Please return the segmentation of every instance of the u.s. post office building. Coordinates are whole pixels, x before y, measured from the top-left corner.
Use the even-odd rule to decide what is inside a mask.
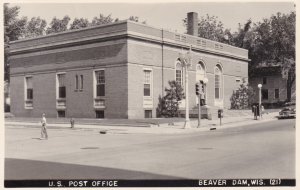
[[[47,117],[101,118],[121,118],[136,119],[148,117],[156,117],[156,111],[159,96],[165,95],[165,88],[169,86],[168,81],[175,80],[185,86],[185,72],[179,58],[180,54],[184,54],[191,48],[191,66],[188,71],[189,108],[194,110],[197,105],[198,100],[195,93],[195,83],[206,80],[205,89],[205,97],[207,105],[213,108],[230,108],[230,97],[244,79],[248,81],[248,50],[235,47],[225,44],[197,37],[198,33],[197,25],[198,19],[197,13],[188,13],[188,34],[182,34],[130,21],[122,21],[104,25],[59,33],[35,38],[15,41],[10,43],[10,75],[11,113],[18,117],[40,117],[42,113],[46,113]],[[181,103],[180,108],[185,109],[184,99]]]

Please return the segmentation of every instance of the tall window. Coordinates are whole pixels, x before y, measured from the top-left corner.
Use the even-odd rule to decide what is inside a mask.
[[[65,74],[57,74],[58,82],[58,98],[66,98],[66,93],[65,78]]]
[[[27,77],[25,78],[26,86],[26,100],[32,100],[33,98],[33,88],[32,81],[32,77]]]
[[[151,96],[151,70],[144,70],[144,96]]]
[[[201,60],[196,66],[196,76],[197,74],[196,79],[196,81],[202,80],[204,79],[206,74],[205,70],[205,66],[203,62]]]
[[[83,90],[83,75],[78,76],[77,74],[75,77],[75,81],[76,85],[75,83],[76,92],[78,90]]]
[[[279,99],[279,89],[275,89],[275,99]]]
[[[183,70],[181,65],[179,61],[176,63],[176,82],[180,84],[181,86],[183,83]]]
[[[83,75],[80,75],[80,90],[83,90]]]
[[[265,77],[263,77],[263,84],[267,84],[267,78]]]
[[[77,91],[79,88],[79,79],[77,74],[75,77],[75,87]]]
[[[196,66],[196,72],[199,74],[204,75],[205,74],[205,70],[204,66],[202,62],[199,62]]]
[[[261,94],[262,92],[262,99],[264,100],[268,100],[268,89],[262,89]]]
[[[105,96],[105,71],[103,70],[98,70],[100,71],[95,71],[96,83],[96,97]],[[81,74],[82,78],[83,80],[83,77]]]
[[[221,99],[221,95],[222,79],[222,72],[220,67],[218,66],[216,67],[215,68],[215,99]]]

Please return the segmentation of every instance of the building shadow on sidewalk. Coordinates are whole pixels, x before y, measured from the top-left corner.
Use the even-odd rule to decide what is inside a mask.
[[[27,180],[56,179],[67,179],[65,180],[72,179],[128,179],[132,180],[145,179],[182,179],[182,178],[171,176],[156,174],[145,172],[136,171],[120,169],[111,168],[95,166],[88,166],[84,165],[72,164],[53,162],[41,161],[22,159],[9,158],[5,158],[5,180]]]

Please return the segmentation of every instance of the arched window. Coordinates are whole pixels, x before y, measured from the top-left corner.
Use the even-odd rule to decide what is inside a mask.
[[[218,64],[215,68],[215,72],[214,70],[215,76],[215,99],[220,99],[223,97],[221,96],[222,90],[222,70],[220,66]]]
[[[198,81],[200,80],[204,80],[206,74],[205,67],[204,63],[201,61],[196,65],[196,81],[200,82]]]
[[[176,82],[177,82],[182,85],[183,85],[183,69],[179,60],[177,60],[176,65]]]
[[[200,61],[196,66],[196,72],[200,74],[205,74],[205,67],[203,63],[203,62]]]

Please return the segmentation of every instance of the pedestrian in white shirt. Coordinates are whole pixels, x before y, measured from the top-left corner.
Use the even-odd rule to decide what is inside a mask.
[[[41,125],[42,123],[41,134],[41,139],[46,139],[47,140],[48,139],[47,128],[46,127],[47,123],[45,115],[45,113],[43,113],[42,116]]]

